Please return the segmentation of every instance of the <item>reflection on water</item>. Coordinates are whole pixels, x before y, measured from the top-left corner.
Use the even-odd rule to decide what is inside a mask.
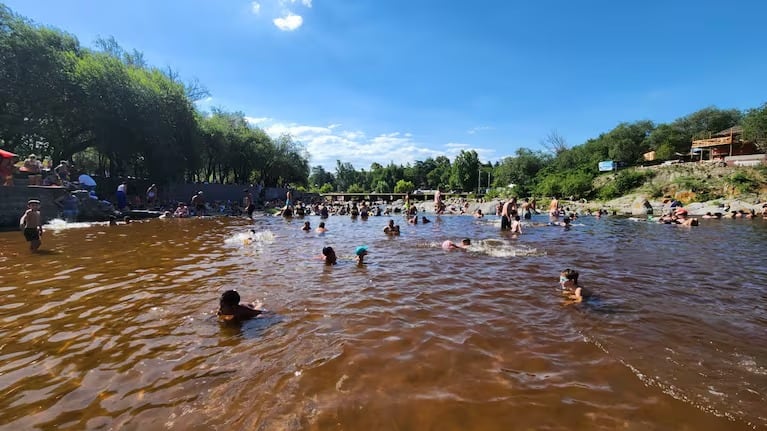
[[[767,223],[760,220],[703,221],[703,226],[691,229],[614,219],[581,218],[573,228],[527,226],[522,236],[502,234],[493,221],[445,215],[424,226],[401,223],[402,235],[392,238],[381,233],[388,218],[375,217],[365,221],[331,216],[326,235],[301,231],[302,221],[262,216],[252,223],[235,218],[158,220],[111,227],[100,224],[50,226],[42,241],[49,254],[30,256],[20,232],[1,233],[0,272],[0,429],[307,429],[478,430],[549,429],[724,430],[767,429],[767,274],[761,249],[767,240]],[[218,324],[214,314],[220,292],[236,287],[245,301],[262,300],[269,312],[263,317],[234,326]],[[565,306],[557,295],[559,271],[566,267],[580,269],[581,280],[599,296],[591,303]],[[340,259],[337,266],[324,266],[319,253],[326,244],[334,247]],[[443,251],[441,241],[472,238],[470,250]],[[361,268],[353,262],[354,247],[368,244],[370,254]],[[321,220],[308,217],[314,227]]]

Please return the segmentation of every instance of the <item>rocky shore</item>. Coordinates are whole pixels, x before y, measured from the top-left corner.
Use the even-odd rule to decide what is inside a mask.
[[[644,205],[644,199],[648,200],[652,206],[654,214],[661,214],[664,207],[663,199],[655,199],[639,194],[632,194],[608,201],[578,201],[560,200],[561,206],[580,213],[595,212],[601,209],[622,216],[645,216],[648,212]],[[719,213],[725,214],[734,211],[754,212],[758,214],[762,214],[764,202],[752,202],[736,199],[720,199],[706,202],[692,203],[684,206],[691,216],[702,216],[708,213],[714,214]],[[495,215],[497,206],[503,203],[504,199],[494,199],[486,201],[469,200],[463,201],[449,199],[446,202],[448,210],[444,214],[462,214],[460,210],[463,206],[463,213],[471,215],[479,208],[485,215]],[[435,214],[434,205],[432,201],[414,203],[420,213]],[[549,201],[538,202],[538,211],[545,213],[548,209]],[[403,205],[402,200],[391,203],[391,207],[401,209]]]

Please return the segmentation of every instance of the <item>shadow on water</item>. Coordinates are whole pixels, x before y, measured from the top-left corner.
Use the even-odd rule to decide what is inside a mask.
[[[251,340],[262,339],[266,331],[272,327],[283,322],[285,318],[275,313],[267,311],[257,317],[244,321],[221,321],[214,315],[210,319],[219,325],[222,336],[226,338],[239,338],[245,340]]]

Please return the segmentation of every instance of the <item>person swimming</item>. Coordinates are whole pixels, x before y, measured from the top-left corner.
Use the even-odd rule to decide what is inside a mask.
[[[468,238],[464,238],[461,242],[461,244],[456,244],[452,242],[449,240],[445,240],[441,245],[442,248],[446,250],[462,249],[466,249],[470,247],[471,243],[470,239]]]
[[[220,306],[217,312],[219,320],[227,322],[239,322],[253,318],[263,313],[263,311],[258,309],[258,304],[250,304],[244,305],[240,304],[240,296],[238,292],[234,290],[228,290],[223,292],[220,299]]]
[[[590,297],[591,295],[590,291],[578,285],[578,281],[579,275],[578,271],[567,268],[561,272],[559,280],[562,294],[570,300],[577,302],[581,302]]]
[[[337,264],[337,257],[333,248],[329,246],[322,248],[322,256],[326,265],[328,265],[328,266]]]

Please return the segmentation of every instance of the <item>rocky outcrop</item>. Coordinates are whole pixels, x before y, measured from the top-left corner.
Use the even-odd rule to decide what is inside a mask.
[[[114,207],[111,202],[103,200],[99,200],[95,195],[91,195],[88,191],[84,190],[78,190],[71,193],[77,200],[77,212],[76,219],[79,221],[103,221],[109,219],[110,216],[117,215]]]

